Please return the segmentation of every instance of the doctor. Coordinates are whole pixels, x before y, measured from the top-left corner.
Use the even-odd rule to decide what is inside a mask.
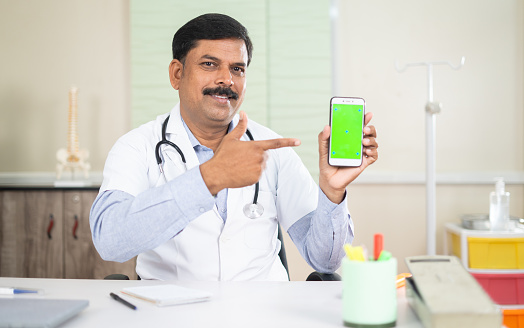
[[[136,273],[143,279],[180,280],[288,280],[287,274],[279,258],[280,242],[277,238],[277,224],[287,231],[303,257],[315,270],[328,273],[337,269],[344,254],[342,245],[353,240],[353,225],[347,209],[346,187],[369,165],[378,158],[375,127],[366,125],[363,143],[366,155],[360,168],[343,168],[328,166],[327,156],[330,131],[328,126],[318,135],[320,175],[318,187],[292,148],[301,143],[295,138],[282,138],[274,132],[248,119],[246,114],[239,110],[245,96],[247,71],[253,48],[246,29],[233,18],[219,14],[206,14],[191,20],[177,31],[172,41],[173,59],[168,67],[172,87],[179,92],[180,102],[169,112],[131,131],[119,139],[109,153],[104,170],[104,179],[99,194],[92,207],[90,221],[94,244],[103,259],[124,262],[138,255]],[[261,205],[245,212],[254,203]],[[365,119],[367,125],[371,118],[369,112]]]

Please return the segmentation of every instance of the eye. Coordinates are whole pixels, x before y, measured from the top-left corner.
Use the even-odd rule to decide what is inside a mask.
[[[243,67],[237,66],[232,68],[233,72],[237,75],[243,76],[245,73],[245,69]]]
[[[201,63],[202,66],[211,68],[215,66],[216,66],[215,63],[208,61]]]

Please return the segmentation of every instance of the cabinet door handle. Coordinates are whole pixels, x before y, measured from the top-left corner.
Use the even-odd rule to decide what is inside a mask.
[[[54,218],[53,214],[50,214],[48,227],[47,229],[47,233],[48,239],[52,239],[51,231],[52,231],[54,224]]]
[[[73,226],[73,230],[72,231],[74,239],[78,239],[76,232],[76,231],[78,227],[78,217],[76,214],[74,217],[75,222]]]

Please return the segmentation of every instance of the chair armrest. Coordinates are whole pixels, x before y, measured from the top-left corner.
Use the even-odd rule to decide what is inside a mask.
[[[341,280],[341,276],[339,274],[335,273],[329,274],[325,273],[321,273],[317,271],[313,272],[307,277],[306,281],[339,281]]]
[[[123,274],[111,274],[105,277],[104,276],[104,280],[130,280],[128,276]]]

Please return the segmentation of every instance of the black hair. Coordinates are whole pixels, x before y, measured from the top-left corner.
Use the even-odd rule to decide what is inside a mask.
[[[181,27],[174,35],[172,45],[173,59],[176,59],[183,63],[189,51],[194,48],[199,40],[216,40],[234,38],[243,40],[247,49],[248,59],[248,66],[252,56],[253,47],[246,28],[236,20],[226,15],[214,13],[209,13],[197,17],[191,20]]]

